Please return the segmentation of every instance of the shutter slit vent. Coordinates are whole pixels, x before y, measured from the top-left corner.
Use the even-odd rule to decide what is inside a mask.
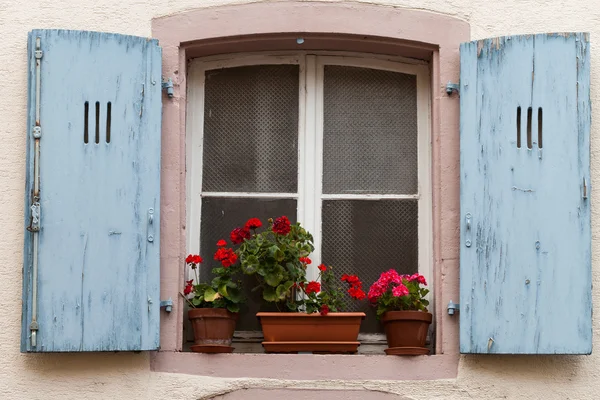
[[[107,104],[107,108],[106,127],[106,143],[110,143],[110,138],[111,140],[110,134],[111,136],[111,102],[108,102]]]
[[[89,140],[89,130],[88,126],[89,114],[89,102],[86,101],[84,104],[84,143],[87,144]]]
[[[527,113],[527,145],[528,149],[532,149],[532,107],[529,107]]]
[[[96,109],[95,128],[95,143],[98,144],[99,144],[100,133],[99,132],[99,128],[100,108],[100,103],[98,102],[96,102]]]
[[[517,107],[517,148],[521,148],[521,106]]]
[[[542,109],[540,106],[538,109],[538,148],[542,149],[541,148],[543,147],[542,138],[542,119],[543,121]]]

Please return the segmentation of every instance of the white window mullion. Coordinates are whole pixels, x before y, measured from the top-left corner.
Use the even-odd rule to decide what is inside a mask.
[[[318,141],[317,137],[318,123],[318,115],[322,112],[319,108],[316,98],[317,94],[317,58],[313,55],[306,55],[306,94],[304,106],[305,110],[305,131],[301,142],[304,148],[304,154],[302,158],[305,164],[301,167],[304,171],[303,191],[299,201],[303,203],[304,209],[304,218],[302,221],[306,229],[313,234],[315,250],[311,257],[313,264],[309,265],[307,269],[307,279],[312,280],[317,278],[316,267],[320,261],[320,216],[316,208],[316,199],[319,199],[320,191],[320,184],[318,163],[320,163],[320,155],[318,151]]]
[[[323,172],[323,145],[324,103],[323,99],[324,79],[324,66],[320,61],[320,57],[315,57],[315,111],[315,122],[314,153],[316,158],[315,163],[314,185],[315,189],[315,194],[312,200],[314,206],[315,244],[315,260],[313,269],[314,277],[318,277],[318,271],[317,267],[322,261],[322,204]]]
[[[307,119],[307,106],[308,102],[307,98],[308,94],[307,85],[307,64],[305,56],[300,56],[298,60],[299,66],[299,102],[298,131],[298,168],[297,219],[305,228],[309,228],[304,223],[307,214],[306,205],[306,192],[305,184],[307,175],[305,168],[309,157],[306,144],[306,132],[308,128]]]
[[[430,311],[433,311],[433,267],[434,262],[432,245],[433,241],[432,229],[433,225],[431,163],[431,124],[430,117],[431,113],[430,98],[430,86],[429,74],[426,66],[421,66],[417,72],[417,93],[418,165],[418,191],[419,195],[418,206],[418,248],[419,272],[426,278],[431,290],[427,297],[430,302]]]
[[[204,94],[205,70],[201,68],[192,68],[190,71],[190,83],[187,98],[186,129],[188,133],[186,136],[186,191],[187,201],[186,234],[187,252],[195,254],[198,254],[200,250],[200,232],[201,210],[202,180],[203,135],[204,117]]]

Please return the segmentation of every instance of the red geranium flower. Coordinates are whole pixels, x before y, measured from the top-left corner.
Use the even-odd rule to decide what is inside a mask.
[[[306,286],[305,290],[306,294],[317,293],[321,290],[321,288],[320,283],[315,281],[310,281]]]
[[[193,283],[192,285],[193,280],[194,279],[187,281],[186,280],[186,285],[184,289],[184,295],[188,295],[192,292],[193,288]]]
[[[286,235],[290,232],[291,226],[291,224],[289,220],[286,216],[281,216],[283,217],[276,218],[273,224],[272,228],[273,232],[282,235]]]
[[[190,254],[186,257],[185,262],[187,263],[191,263],[193,259],[193,255],[191,254]]]
[[[250,233],[248,229],[244,228],[240,228],[238,227],[231,231],[230,235],[230,239],[234,245],[241,243],[246,239],[250,239]]]
[[[226,246],[227,244],[227,242],[225,240],[221,239],[217,242],[217,246],[222,247]]]
[[[351,297],[358,300],[362,300],[366,298],[366,295],[364,291],[359,287],[356,287],[352,286],[354,287],[349,288],[348,292]]]
[[[319,270],[323,272],[326,271],[327,267],[323,264],[320,264],[318,267]]]
[[[199,255],[195,255],[194,257],[193,255],[193,258],[192,262],[196,264],[202,263],[203,261],[202,257]]]
[[[312,260],[308,257],[300,257],[299,260],[302,263],[307,264],[311,264],[312,262]]]
[[[362,285],[357,275],[351,275],[343,274],[341,278],[342,281],[346,281],[347,282],[351,285],[354,286],[358,284],[358,285]]]
[[[221,262],[222,266],[226,268],[236,263],[238,258],[234,251],[229,248],[219,248],[214,255],[214,259]]]
[[[320,314],[323,316],[327,315],[330,311],[329,306],[327,304],[323,304],[320,308]]]
[[[248,220],[245,225],[245,229],[256,229],[262,226],[262,222],[257,218],[252,218]]]

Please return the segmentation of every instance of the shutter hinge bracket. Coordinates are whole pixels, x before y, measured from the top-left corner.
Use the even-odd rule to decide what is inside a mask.
[[[454,301],[450,300],[447,307],[447,311],[450,316],[454,315],[455,313],[459,312],[460,307],[458,306],[460,305],[452,302]]]
[[[457,83],[448,82],[446,85],[446,94],[447,92],[448,96],[451,96],[454,91],[458,94],[459,94],[459,84]]]
[[[27,230],[31,232],[39,232],[40,230],[40,218],[41,206],[39,202],[40,201],[36,201],[30,206],[31,212],[31,223]]]
[[[168,80],[163,80],[161,84],[162,89],[165,90],[166,90],[167,95],[169,98],[173,98],[174,94],[173,82],[171,78],[166,79]]]
[[[167,299],[169,300],[161,300],[160,303],[160,308],[165,308],[165,311],[168,313],[172,312],[173,302],[171,298]]]
[[[34,55],[36,59],[41,59],[43,56],[43,51],[38,49],[36,51],[35,49]]]

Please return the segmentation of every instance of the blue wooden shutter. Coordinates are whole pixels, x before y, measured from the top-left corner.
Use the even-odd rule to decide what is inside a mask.
[[[92,32],[55,30],[34,30],[29,35],[29,101],[26,191],[22,351],[45,352],[137,350],[157,349],[159,345],[159,264],[161,93],[161,50],[156,41],[145,38]],[[39,194],[35,184],[35,144],[39,142]],[[39,89],[39,116],[36,122],[36,94]],[[35,223],[39,203],[39,233]],[[38,60],[40,73],[39,86],[36,77]],[[34,267],[37,240],[37,274]]]
[[[460,349],[462,353],[547,354],[590,354],[592,345],[590,194],[590,60],[588,35],[578,33],[503,37],[468,43],[461,45],[460,119],[461,173],[460,312]]]

